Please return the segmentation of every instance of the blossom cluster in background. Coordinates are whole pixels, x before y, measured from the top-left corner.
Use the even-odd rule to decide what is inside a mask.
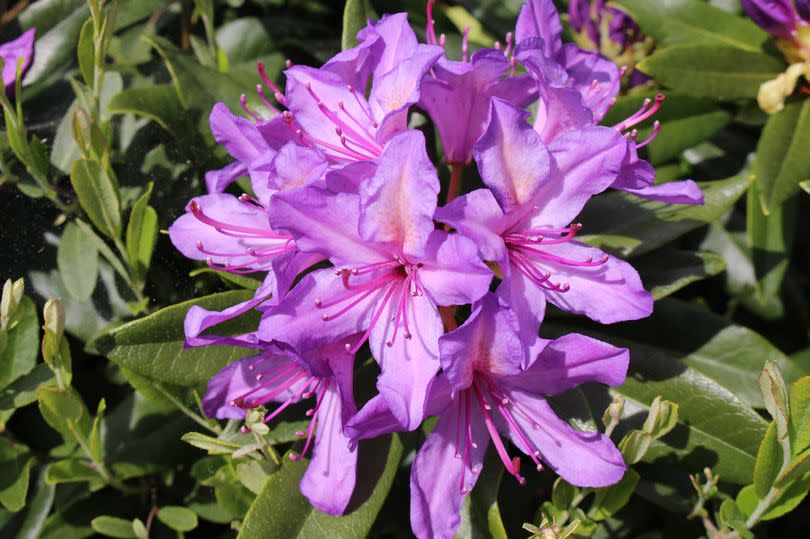
[[[592,197],[610,188],[672,204],[702,204],[701,190],[690,180],[655,185],[655,169],[637,154],[658,135],[639,141],[635,126],[657,113],[665,96],[644,100],[638,111],[613,126],[598,125],[620,92],[622,71],[611,60],[562,41],[562,24],[551,0],[527,0],[505,45],[469,53],[466,32],[460,51],[447,50],[444,36],[436,36],[429,0],[425,43],[420,43],[404,12],[372,20],[357,34],[358,46],[339,53],[319,68],[290,64],[283,92],[260,70],[258,98],[272,114],[266,119],[243,97],[243,116],[218,103],[209,115],[212,134],[235,161],[205,177],[209,193],[192,199],[169,230],[173,244],[186,256],[233,274],[268,272],[253,298],[220,312],[192,306],[184,320],[188,346],[233,344],[256,350],[255,354],[227,366],[210,381],[202,406],[208,417],[241,419],[258,407],[267,423],[292,404],[311,398],[303,449],[289,457],[311,459],[299,487],[312,505],[333,515],[345,512],[355,487],[358,441],[387,433],[417,429],[429,415],[440,419],[417,454],[411,473],[411,525],[419,537],[453,537],[465,495],[475,486],[490,441],[508,473],[524,483],[520,453],[539,471],[549,467],[573,485],[598,488],[619,482],[626,468],[620,452],[605,434],[577,431],[556,416],[544,398],[587,382],[621,385],[628,367],[628,351],[576,333],[549,340],[537,336],[548,304],[604,324],[644,318],[651,314],[654,301],[631,264],[575,239],[582,228],[599,231],[599,222],[577,223],[576,218]],[[423,131],[408,127],[409,110],[422,108],[438,130],[451,179],[443,188],[438,164],[430,160]],[[353,395],[355,356],[368,349],[380,367],[376,395],[358,408]],[[219,337],[210,328],[253,309],[262,314],[255,332]],[[225,190],[241,176],[249,176],[252,194],[233,195]],[[483,184],[460,195],[467,168],[476,170]],[[589,14],[578,23],[595,42],[601,38]]]

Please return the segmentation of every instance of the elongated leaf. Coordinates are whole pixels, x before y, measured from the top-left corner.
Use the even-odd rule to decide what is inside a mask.
[[[48,472],[46,476],[46,481],[51,484],[56,484],[74,482],[84,482],[96,480],[100,478],[98,472],[94,469],[89,461],[78,459],[65,459],[54,463],[48,468]]]
[[[107,105],[107,111],[111,114],[133,114],[144,117],[154,121],[163,128],[177,136],[184,134],[183,130],[192,128],[175,91],[170,85],[156,85],[147,87],[129,88],[114,96]]]
[[[772,208],[769,215],[765,215],[759,203],[763,184],[759,181],[754,183],[748,193],[747,218],[747,237],[752,253],[752,259],[757,280],[757,289],[759,302],[766,304],[778,296],[780,292],[783,278],[788,266],[790,252],[794,240],[796,223],[796,198],[789,200],[780,206]]]
[[[754,486],[758,497],[764,498],[774,483],[779,473],[783,460],[782,449],[777,439],[775,424],[771,422],[758,450],[754,472]]]
[[[764,54],[756,52],[749,52],[735,48],[710,45],[678,45],[657,51],[639,64],[639,69],[664,85],[689,95],[697,97],[705,97],[725,100],[756,97],[761,84],[778,76],[785,69],[784,62]]]
[[[810,377],[803,377],[792,384],[790,391],[790,407],[789,428],[792,447],[791,448],[794,456],[798,455],[806,451],[810,446]]]
[[[630,15],[646,33],[655,39],[662,47],[678,44],[703,44],[729,46],[749,51],[759,51],[770,37],[749,19],[737,16],[699,0],[659,0],[652,2],[645,0],[613,0],[613,4]]]
[[[71,170],[71,183],[83,208],[94,225],[103,233],[111,238],[120,238],[121,228],[120,203],[117,187],[112,179],[97,161],[82,159],[75,162]]]
[[[95,72],[94,63],[94,59],[95,49],[93,40],[94,28],[94,24],[92,19],[88,19],[82,27],[79,38],[77,53],[79,67],[86,84],[92,88],[93,82]]]
[[[150,182],[146,190],[133,206],[127,227],[126,240],[127,253],[130,265],[134,270],[135,274],[141,277],[145,274],[149,267],[153,251],[157,240],[158,224],[157,212],[148,203],[154,184]]]
[[[758,144],[755,171],[761,190],[760,198],[763,210],[767,213],[774,211],[792,195],[799,191],[799,183],[810,178],[810,160],[807,156],[807,149],[810,145],[810,101],[802,99],[787,104],[782,111],[769,117]]]
[[[45,521],[53,506],[55,495],[56,486],[46,483],[45,478],[47,471],[47,466],[39,471],[39,473],[33,497],[28,504],[28,511],[20,529],[17,534],[17,539],[37,539],[40,535]]]
[[[0,389],[31,371],[35,366],[40,344],[39,337],[39,320],[35,304],[30,298],[24,295],[15,313],[15,317],[20,316],[19,321],[11,330],[7,332],[5,345],[0,351]]]
[[[246,300],[253,296],[248,291],[231,291],[200,298],[168,307],[148,316],[121,326],[95,341],[95,346],[112,360],[143,376],[183,387],[197,386],[205,383],[217,372],[229,363],[251,354],[249,349],[227,346],[208,346],[200,348],[184,349],[183,322],[187,311],[194,304],[207,309],[220,310]],[[254,330],[258,324],[254,313],[237,320],[235,324],[228,324],[225,329],[237,334]]]
[[[305,538],[309,539],[328,538],[361,538],[367,535],[389,491],[402,455],[402,444],[395,435],[374,440],[360,445],[359,462],[367,464],[358,466],[357,486],[354,497],[360,505],[342,517],[334,517],[315,510],[300,493],[298,485],[307,465],[305,460],[293,464],[285,455],[282,468],[270,477],[248,512],[238,535],[239,539]]]
[[[612,192],[593,199],[578,218],[590,235],[581,236],[583,240],[595,246],[612,251],[623,257],[632,257],[646,253],[694,229],[715,221],[731,207],[749,187],[750,177],[741,175],[718,181],[700,183],[705,199],[704,206],[676,205],[640,199],[618,192]]]
[[[81,229],[71,222],[66,225],[60,241],[57,253],[57,262],[61,278],[66,290],[75,300],[84,301],[90,298],[95,288],[98,277],[98,253],[95,240],[89,236]]]
[[[343,31],[341,41],[342,49],[345,50],[354,47],[357,43],[355,36],[361,29],[365,27],[369,18],[375,18],[375,14],[373,9],[369,0],[347,0],[345,4],[343,15]]]
[[[0,392],[0,412],[7,412],[31,404],[37,400],[36,389],[41,386],[54,385],[55,381],[53,374],[49,367],[44,363],[40,363],[28,373],[22,376],[10,384]]]

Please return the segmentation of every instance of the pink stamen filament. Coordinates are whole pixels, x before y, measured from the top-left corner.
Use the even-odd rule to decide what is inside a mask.
[[[484,378],[494,402],[496,402],[500,413],[517,435],[523,445],[524,452],[529,455],[536,466],[537,471],[542,471],[543,467],[538,458],[540,454],[539,450],[532,444],[521,427],[517,423],[505,405],[512,404],[512,401],[505,396],[504,392],[499,390],[495,384],[487,377]]]
[[[466,63],[468,60],[468,46],[469,34],[471,30],[471,26],[466,26],[463,31],[462,36],[462,62]]]
[[[647,145],[655,139],[659,135],[660,131],[660,121],[655,121],[653,125],[653,131],[651,135],[645,140],[637,144],[636,148],[641,148]]]
[[[312,87],[311,83],[307,83],[306,88],[320,110],[329,120],[343,131],[353,137],[356,144],[366,148],[370,151],[376,152],[378,156],[382,149],[369,132],[364,129],[364,134],[358,133],[352,127],[342,120],[328,107],[322,102]],[[353,120],[357,122],[352,116],[348,116]]]
[[[234,404],[242,408],[254,408],[268,401],[289,388],[301,379],[309,374],[295,365],[291,368],[288,368],[273,378],[253,388],[234,400]],[[266,388],[286,376],[296,371],[298,372],[289,378],[283,383],[273,390],[259,398],[248,400],[250,396]],[[256,375],[258,380],[263,375]]]
[[[540,258],[547,261],[559,264],[577,267],[592,267],[599,266],[607,262],[608,258],[606,254],[602,259],[595,261],[590,257],[584,261],[576,261],[550,254],[546,252],[524,245],[514,244],[512,248],[520,251],[524,255],[528,257],[534,256],[536,258]]]
[[[292,404],[297,403],[302,395],[316,378],[311,376],[302,386],[273,412],[264,418],[263,422],[267,423],[279,415]]]
[[[236,232],[253,235],[259,238],[281,239],[288,240],[290,236],[277,234],[268,229],[262,229],[247,227],[231,224],[216,220],[206,215],[203,211],[198,201],[192,200],[189,205],[189,209],[198,220],[213,227],[221,232],[227,231]]]
[[[263,90],[263,86],[260,84],[256,84],[256,92],[260,99],[265,105],[267,107],[277,115],[282,114],[265,96]]]
[[[665,98],[664,94],[657,94],[654,99],[650,107],[651,102],[649,98],[646,98],[641,108],[635,113],[620,123],[614,126],[613,127],[619,131],[623,131],[640,123],[652,116],[660,109]]]
[[[315,407],[306,413],[311,416],[311,419],[306,434],[307,438],[303,449],[300,453],[290,452],[290,459],[294,461],[298,461],[305,456],[312,442],[315,427],[317,423],[317,419],[318,413],[325,399],[327,390],[331,383],[331,378],[326,380],[324,387],[320,394]]]
[[[241,94],[240,99],[240,103],[242,107],[246,114],[250,116],[256,123],[262,120],[258,115],[254,113],[248,108],[247,103],[247,99],[245,94]]]
[[[474,379],[472,387],[481,409],[485,424],[498,454],[507,471],[514,476],[521,485],[525,485],[526,481],[519,473],[519,465],[520,461],[519,456],[511,460],[490,414],[491,407],[482,394],[477,381]]]
[[[340,304],[361,294],[361,297],[336,314],[330,315],[324,315],[324,320],[328,320],[333,319],[345,313],[346,309],[350,309],[374,292],[388,283],[393,282],[399,279],[396,275],[387,275],[379,279],[360,285],[349,285],[351,292],[327,303],[322,303],[320,299],[315,300],[316,307],[320,309],[326,309]]]
[[[284,95],[276,85],[270,80],[265,71],[265,66],[261,61],[257,61],[257,69],[260,77],[265,86],[266,86],[272,90],[276,99],[282,106],[286,106],[286,99]]]
[[[435,0],[428,0],[426,7],[426,17],[427,21],[426,26],[426,39],[428,44],[433,45],[437,44],[437,41],[435,31],[435,21],[432,14]]]
[[[374,315],[370,324],[357,343],[349,352],[351,355],[356,354],[368,338],[379,320],[387,304],[397,287],[397,282],[394,282],[389,288],[380,304],[379,305]]]
[[[515,251],[510,251],[510,261],[535,284],[545,290],[552,291],[558,291],[563,292],[568,290],[566,285],[551,282],[551,273],[548,272],[544,274],[536,267],[526,257]]]

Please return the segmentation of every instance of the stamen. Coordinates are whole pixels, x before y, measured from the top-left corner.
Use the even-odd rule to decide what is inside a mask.
[[[508,32],[505,37],[506,47],[504,51],[504,55],[508,58],[509,57],[512,50],[513,44],[513,34],[512,32]]]
[[[641,108],[635,113],[620,123],[612,126],[619,131],[623,131],[642,122],[656,113],[660,109],[665,98],[664,94],[657,94],[654,99],[651,106],[651,101],[649,98],[645,99]]]
[[[653,133],[645,140],[637,144],[636,149],[641,148],[645,146],[654,140],[659,134],[661,129],[660,126],[660,122],[656,120],[653,125]]]
[[[256,84],[256,90],[257,94],[263,103],[271,110],[277,115],[282,113],[271,103],[267,99],[264,95],[263,90],[263,86],[260,84]]]
[[[249,115],[256,123],[262,121],[261,117],[254,113],[248,108],[247,103],[246,95],[241,93],[240,99],[240,103],[245,113]]]
[[[262,61],[257,61],[257,67],[259,75],[264,84],[274,92],[274,96],[281,105],[286,106],[286,99],[284,95],[276,85],[270,80],[265,71],[265,67]],[[286,67],[291,67],[292,63],[288,60],[286,61],[290,64]]]
[[[525,485],[525,480],[519,473],[520,457],[510,458],[496,427],[489,410],[492,409],[488,405],[478,386],[477,380],[474,380],[472,386],[481,409],[485,424],[498,454],[507,471],[515,477],[521,485]]]
[[[462,62],[465,63],[468,61],[468,44],[469,34],[471,30],[471,26],[466,26],[463,31],[462,36]]]
[[[189,204],[189,208],[193,215],[200,221],[213,227],[221,232],[228,231],[252,235],[258,238],[280,239],[289,240],[290,236],[277,234],[268,229],[261,229],[236,225],[219,221],[210,217],[205,214],[197,200],[192,200]]]

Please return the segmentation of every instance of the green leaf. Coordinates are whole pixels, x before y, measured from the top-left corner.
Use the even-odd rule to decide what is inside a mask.
[[[5,347],[0,352],[0,389],[28,373],[34,368],[39,351],[40,342],[39,337],[39,320],[36,307],[30,298],[24,295],[12,318],[19,320],[6,335]]]
[[[116,517],[103,515],[95,518],[90,522],[93,530],[102,535],[109,537],[124,539],[132,539],[136,538],[131,521]]]
[[[730,209],[750,185],[750,177],[741,175],[718,181],[700,183],[705,201],[703,206],[668,204],[661,202],[640,199],[620,192],[611,192],[592,199],[579,218],[588,231],[589,222],[598,228],[598,234],[581,236],[583,240],[594,246],[612,251],[625,258],[636,256],[649,252],[694,229],[713,222]]]
[[[95,54],[94,37],[94,23],[92,18],[86,21],[82,27],[79,38],[77,49],[77,54],[80,71],[85,82],[88,86],[92,87],[93,85],[95,70],[95,63],[94,58]]]
[[[149,534],[144,524],[140,519],[136,518],[132,522],[131,528],[137,539],[148,539]]]
[[[794,240],[796,223],[796,198],[790,199],[780,206],[771,210],[770,215],[765,216],[759,203],[761,187],[761,182],[754,182],[747,195],[747,236],[757,283],[756,288],[756,300],[763,305],[778,300],[784,276],[789,264],[790,251]]]
[[[29,480],[32,457],[26,445],[10,441],[7,437],[0,437],[0,468],[3,472],[0,476],[0,503],[9,511],[16,512],[24,507],[29,485]]]
[[[121,233],[121,227],[120,204],[117,187],[111,178],[98,162],[84,159],[80,159],[75,162],[71,170],[71,183],[79,199],[81,205],[94,225],[103,233],[111,238],[119,238]]]
[[[660,123],[660,133],[655,139],[655,143],[646,146],[648,160],[654,165],[666,163],[677,157],[684,151],[711,137],[731,121],[731,114],[720,106],[715,99],[697,98],[682,94],[667,92],[663,107],[656,114],[654,119]],[[654,98],[654,91],[620,97],[602,120],[602,125],[612,125],[622,121],[637,111],[644,98]],[[644,140],[653,134],[653,125],[649,122],[638,127],[638,140]],[[661,170],[657,176],[661,177]]]
[[[763,514],[761,520],[765,521],[775,519],[780,517],[796,508],[806,496],[810,487],[810,474],[800,480],[795,482],[784,491],[778,494],[768,510]],[[753,485],[748,485],[741,490],[738,494],[735,501],[740,509],[744,514],[749,515],[753,512],[760,500],[756,493]]]
[[[175,136],[188,135],[184,130],[194,130],[175,91],[172,86],[166,84],[143,87],[128,88],[112,98],[107,106],[107,111],[111,114],[133,114],[144,117],[154,121],[164,129]]]
[[[369,0],[346,0],[343,15],[343,28],[341,42],[342,50],[346,50],[357,45],[356,35],[361,29],[365,27],[369,18],[377,18]]]
[[[622,439],[618,446],[622,454],[623,459],[628,465],[637,463],[642,460],[651,447],[653,440],[649,433],[638,430],[632,430]]]
[[[799,184],[802,190],[803,189],[806,193],[810,194],[810,180],[805,180],[799,183]]]
[[[92,466],[90,462],[82,459],[65,459],[56,462],[49,466],[45,481],[50,484],[57,484],[75,482],[87,482],[97,480],[101,477],[99,474]]]
[[[593,503],[597,509],[593,515],[594,520],[599,521],[608,518],[617,512],[628,503],[635,489],[640,477],[633,469],[628,469],[620,481],[615,485],[597,490]]]
[[[791,443],[792,454],[795,456],[805,452],[810,446],[810,377],[803,377],[793,383],[790,389],[790,395],[789,399],[790,405],[789,428]]]
[[[756,97],[761,84],[778,76],[784,69],[784,62],[762,53],[746,51],[734,48],[711,45],[693,45],[689,44],[670,47],[658,50],[639,64],[638,68],[662,84],[680,92],[696,97],[704,97],[725,100]]]
[[[764,498],[774,483],[778,475],[782,465],[783,457],[783,451],[777,439],[775,423],[771,422],[758,450],[754,472],[754,485],[758,497]]]
[[[810,159],[807,159],[806,149],[810,146],[810,100],[801,99],[787,104],[783,110],[769,117],[758,143],[755,168],[757,180],[761,187],[761,204],[766,214],[775,210],[791,196],[799,191],[799,183],[810,178]]]
[[[66,390],[45,386],[36,390],[39,401],[40,412],[47,423],[65,438],[70,440],[75,439],[76,430],[84,436],[91,430],[90,419],[84,403],[74,388],[70,387]]]
[[[198,524],[197,514],[189,509],[179,506],[164,506],[159,509],[157,517],[160,521],[173,530],[180,532],[187,532],[196,528]]]
[[[810,451],[807,451],[795,457],[778,477],[775,482],[775,486],[780,489],[807,475],[808,471],[810,471]]]
[[[157,241],[158,225],[158,219],[156,211],[148,203],[154,184],[150,182],[145,191],[133,206],[127,227],[126,238],[126,248],[129,263],[137,276],[143,277],[149,268],[153,251]]]
[[[239,531],[238,539],[340,538],[366,537],[390,489],[402,455],[402,444],[395,435],[376,439],[360,445],[358,460],[367,464],[358,468],[357,487],[348,513],[342,517],[331,516],[314,509],[300,493],[298,485],[307,465],[305,458],[295,464],[285,455],[281,469],[270,477],[248,512]]]
[[[630,15],[640,26],[644,32],[652,37],[661,46],[668,46],[676,44],[704,44],[728,46],[756,52],[768,41],[769,36],[749,19],[740,17],[698,0],[659,0],[653,3],[646,0],[613,0],[613,4]]]
[[[223,367],[236,360],[251,354],[247,349],[229,346],[207,346],[199,348],[183,349],[184,335],[183,324],[186,313],[191,306],[196,305],[209,310],[221,310],[251,298],[251,291],[230,291],[189,301],[168,307],[135,321],[123,325],[99,338],[94,345],[111,360],[148,378],[184,387],[190,387],[204,384]],[[237,334],[255,330],[257,319],[256,313],[252,313],[215,328],[218,334]]]
[[[679,408],[677,404],[658,397],[651,404],[650,411],[647,418],[644,423],[642,430],[648,433],[654,439],[658,439],[669,433],[677,424],[678,420]]]
[[[784,441],[788,435],[789,403],[787,389],[778,367],[775,362],[767,361],[759,378],[759,386],[764,405],[776,424],[777,438],[780,442]]]
[[[28,504],[28,510],[24,520],[17,534],[17,539],[36,539],[41,537],[41,532],[45,521],[53,506],[55,497],[56,486],[46,483],[45,478],[47,471],[47,466],[40,470],[35,488],[34,493]]]
[[[94,239],[70,221],[65,227],[57,251],[57,262],[61,278],[65,288],[73,298],[79,301],[85,301],[89,299],[95,288],[98,277],[98,253]]]
[[[551,502],[557,509],[566,510],[570,505],[578,491],[578,489],[560,477],[558,477],[554,484],[552,492]]]
[[[654,300],[660,300],[695,282],[711,277],[720,273],[726,268],[726,261],[719,255],[709,252],[688,252],[665,247],[635,259],[633,264],[641,276],[645,287],[652,293]]]
[[[51,370],[45,363],[40,363],[27,374],[20,377],[3,389],[0,393],[0,412],[10,411],[31,404],[37,400],[36,390],[38,387],[55,385],[55,379]]]
[[[719,512],[719,522],[728,526],[739,533],[743,539],[753,539],[754,535],[745,524],[745,517],[733,499],[727,498],[721,505]]]

